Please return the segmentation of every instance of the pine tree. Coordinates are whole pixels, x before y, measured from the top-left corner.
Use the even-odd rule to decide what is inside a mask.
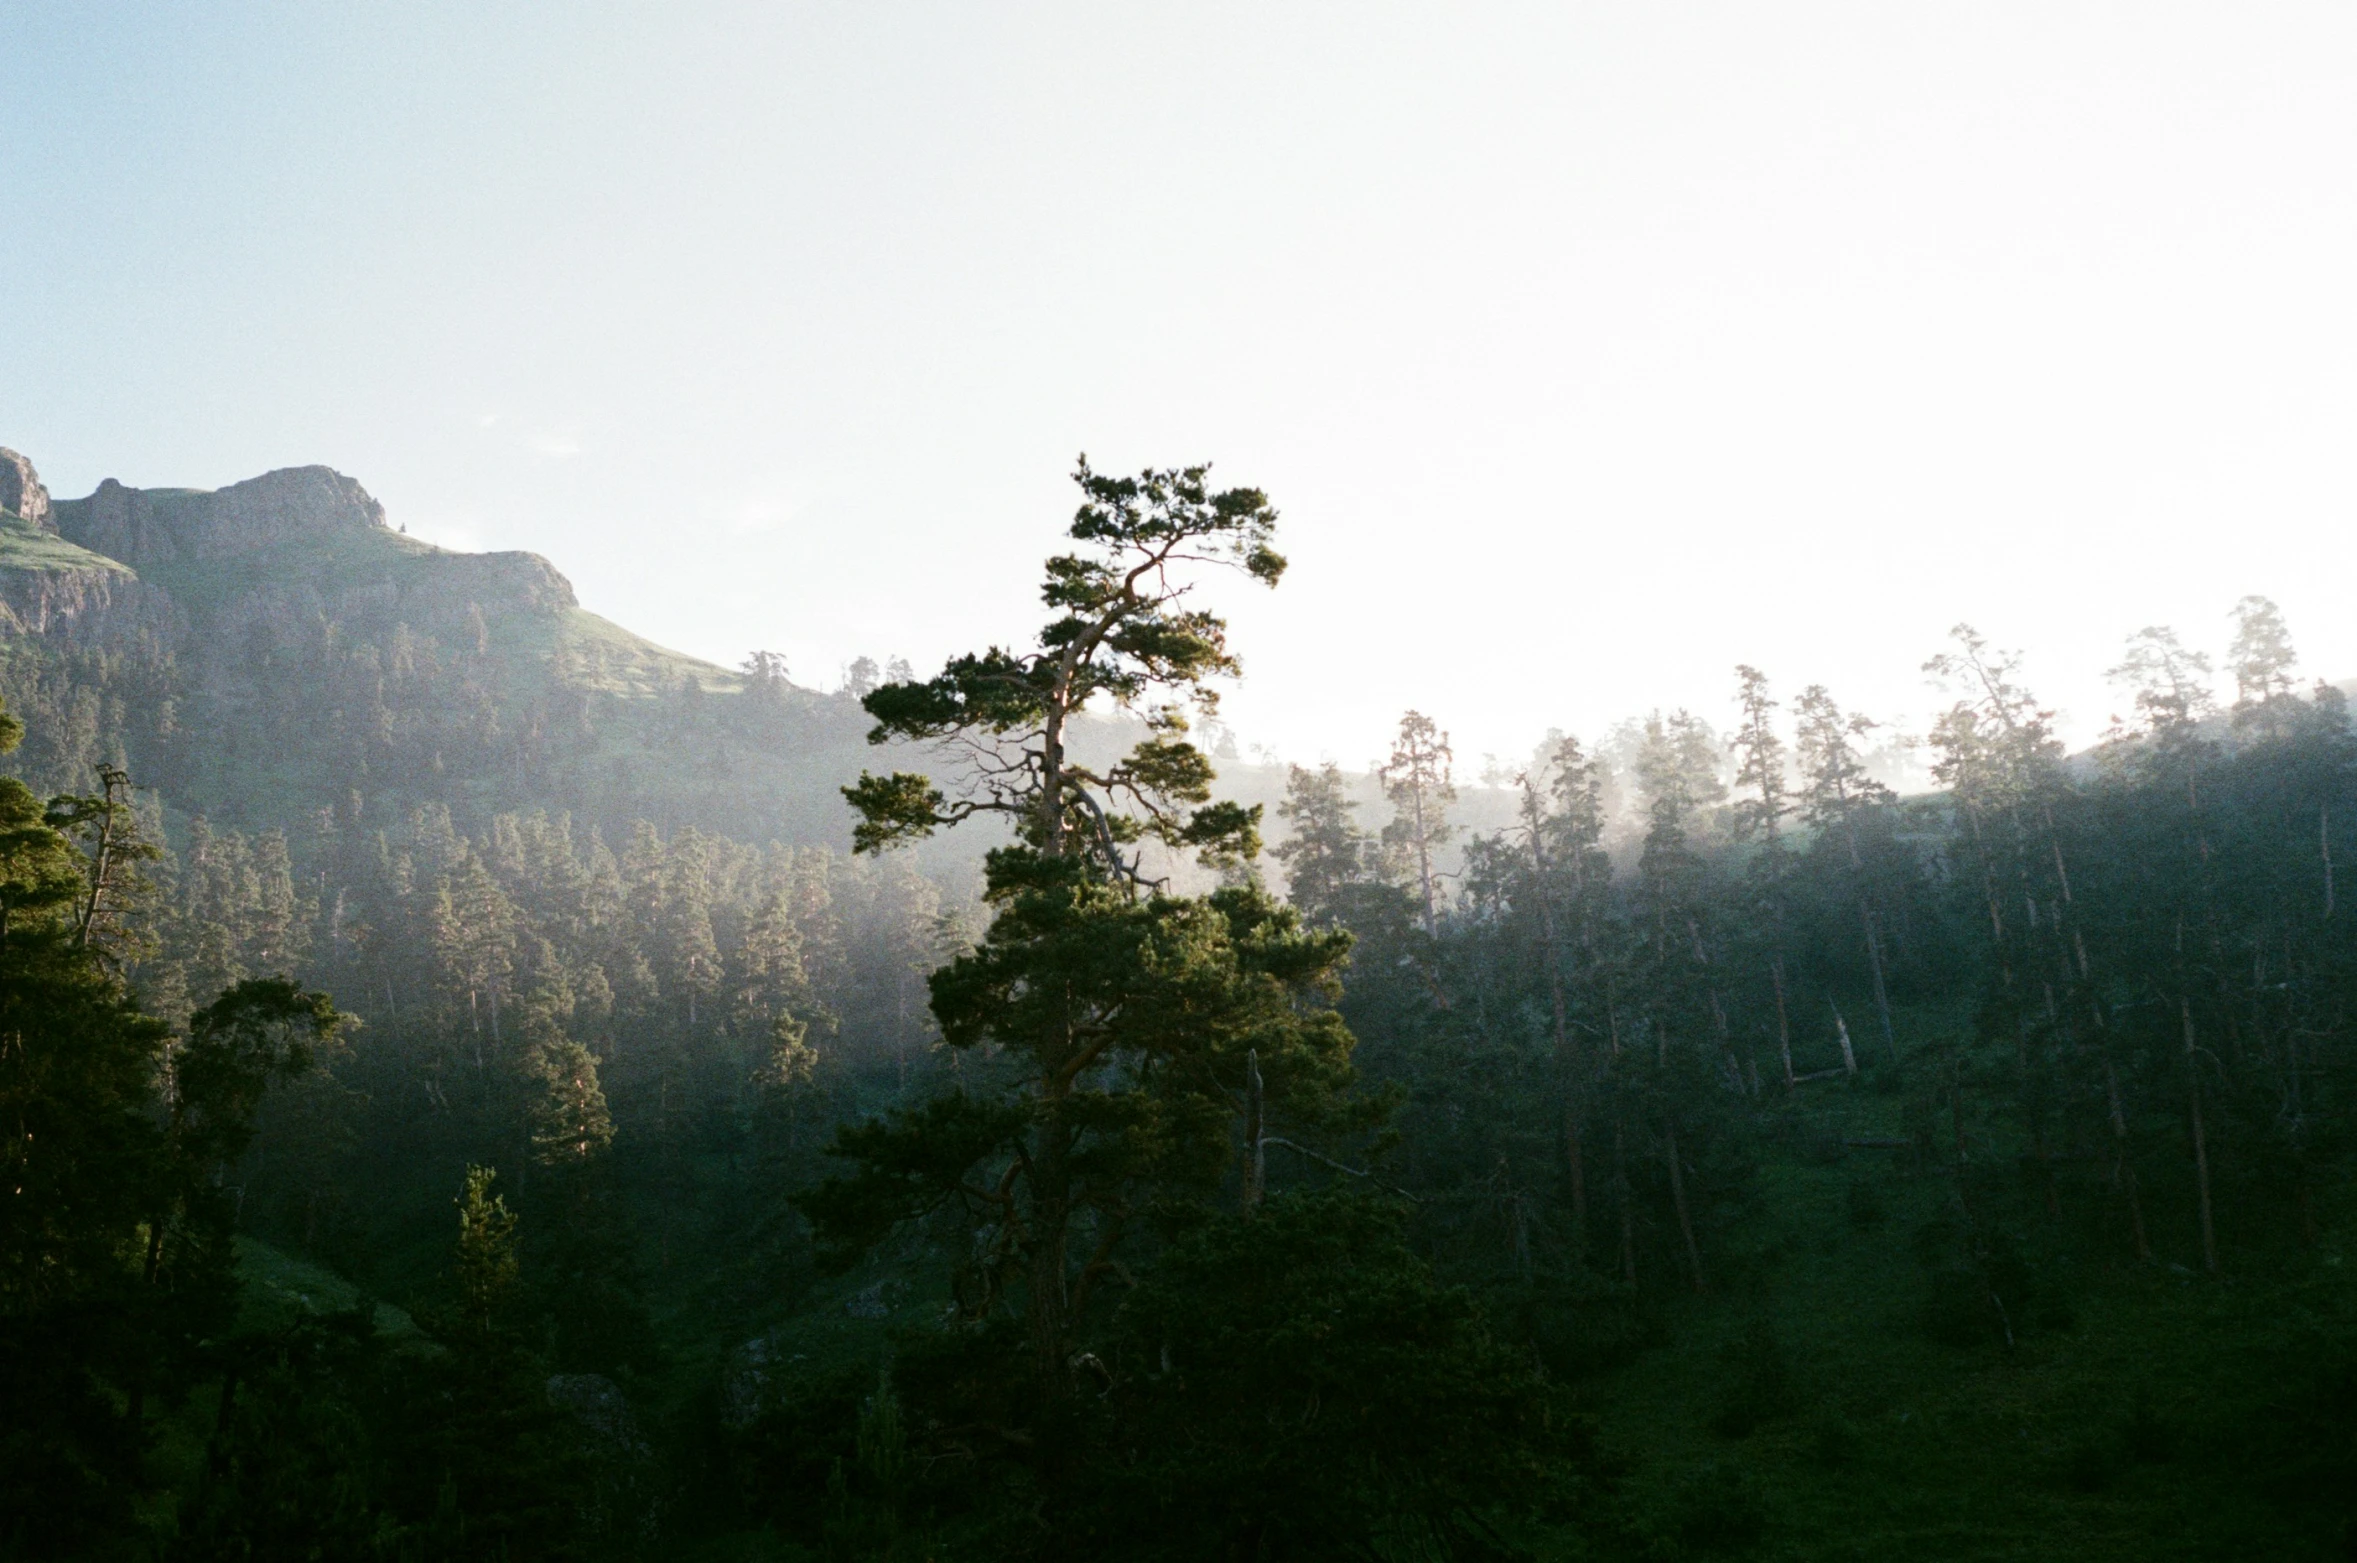
[[[1896,800],[1890,789],[1869,776],[1856,744],[1877,725],[1863,715],[1845,715],[1823,685],[1812,685],[1795,700],[1797,755],[1803,779],[1799,817],[1822,838],[1837,841],[1846,873],[1845,899],[1853,904],[1862,933],[1887,1057],[1896,1064],[1897,1052],[1880,922],[1869,886],[1861,830],[1867,819],[1884,817]]]
[[[1437,936],[1437,893],[1435,883],[1434,855],[1451,838],[1446,809],[1457,799],[1451,773],[1453,757],[1448,738],[1432,720],[1413,710],[1403,715],[1391,755],[1378,772],[1394,810],[1393,820],[1384,828],[1383,842],[1412,862],[1421,899],[1424,931],[1428,940]]]
[[[1104,478],[1081,464],[1073,551],[1047,562],[1045,595],[1054,616],[1034,650],[959,657],[926,682],[885,685],[867,698],[875,740],[941,744],[975,783],[954,800],[924,775],[865,776],[845,792],[860,814],[855,841],[871,854],[982,813],[1007,817],[1017,842],[990,855],[986,896],[996,915],[982,944],[933,975],[933,1011],[951,1048],[997,1044],[1004,1088],[947,1094],[838,1134],[834,1151],[858,1169],[801,1201],[824,1235],[841,1248],[862,1249],[899,1223],[945,1205],[961,1207],[986,1236],[961,1286],[969,1315],[986,1318],[1003,1290],[1021,1289],[1037,1392],[1049,1406],[1070,1400],[1073,1340],[1147,1202],[1208,1195],[1230,1160],[1232,1127],[1248,1073],[1264,1076],[1268,1110],[1313,1132],[1335,1116],[1334,1095],[1348,1079],[1349,1036],[1326,1003],[1348,936],[1304,933],[1297,915],[1248,885],[1194,900],[1165,894],[1139,849],[1148,840],[1224,863],[1257,851],[1257,811],[1210,800],[1211,766],[1187,739],[1183,705],[1208,708],[1214,679],[1237,671],[1219,618],[1184,601],[1203,563],[1226,563],[1273,585],[1285,567],[1270,546],[1275,514],[1257,490],[1211,491],[1201,468]],[[1148,715],[1148,737],[1108,767],[1080,764],[1066,748],[1073,718],[1097,695]],[[1041,1452],[1052,1468],[1071,1451],[1060,1441]],[[1245,1176],[1270,1140],[1244,1147]]]
[[[2013,1081],[2033,1164],[2038,1167],[2050,1215],[2059,1213],[2052,1135],[2068,1038],[2052,982],[2076,962],[2077,909],[2058,811],[2074,801],[2052,715],[2019,680],[2019,656],[1995,650],[1968,625],[1952,630],[1956,649],[1930,660],[1925,668],[1962,695],[1933,726],[1934,778],[1950,785],[1961,830],[1955,858],[1972,866],[1989,922],[1989,973],[1977,1019],[1984,1039],[2011,1041],[2014,1051]],[[1972,1219],[1961,1144],[1954,1173],[1978,1262],[1985,1260],[1985,1234]],[[1962,1115],[1952,1098],[1963,1089],[1961,1076],[1951,1069],[1951,1111]]]
[[[2236,729],[2254,731],[2263,736],[2280,736],[2287,703],[2293,696],[2291,673],[2298,660],[2279,607],[2266,597],[2254,595],[2242,598],[2232,612],[2236,627],[2229,653],[2229,667],[2237,687],[2234,714]]]
[[[665,990],[676,1004],[684,1001],[684,1011],[678,1018],[692,1034],[711,1017],[710,1010],[725,975],[712,922],[710,877],[712,849],[702,833],[687,828],[674,837],[665,856],[655,934],[660,957],[659,973]]]
[[[578,1165],[603,1151],[614,1139],[614,1127],[600,1082],[597,1057],[586,1046],[558,1031],[533,1041],[526,1068],[539,1090],[532,1104],[532,1144],[537,1158],[550,1165]]]
[[[1772,722],[1777,703],[1770,695],[1766,676],[1748,664],[1737,667],[1741,723],[1730,745],[1739,759],[1734,782],[1743,791],[1732,809],[1735,839],[1751,843],[1756,850],[1749,866],[1756,891],[1773,992],[1783,1083],[1788,1091],[1798,1086],[1793,1061],[1785,953],[1786,880],[1790,863],[1781,835],[1782,820],[1792,811],[1784,769],[1785,747]]]
[[[463,1005],[463,1023],[474,1038],[477,1069],[485,1067],[484,1034],[496,1050],[501,1041],[501,1007],[514,974],[519,919],[515,907],[479,857],[461,844],[455,866],[443,875],[436,887],[431,913],[431,936],[439,983],[454,1006]]]
[[[1276,809],[1289,828],[1286,837],[1270,853],[1285,867],[1288,900],[1312,923],[1324,925],[1348,924],[1355,892],[1372,878],[1372,839],[1354,821],[1355,808],[1343,775],[1335,764],[1329,761],[1314,772],[1295,765],[1289,768],[1286,799]]]
[[[516,1250],[517,1219],[493,1188],[497,1175],[495,1169],[471,1164],[466,1170],[461,1190],[454,1203],[458,1211],[458,1234],[452,1270],[459,1324],[464,1338],[481,1342],[503,1330],[521,1271]]]

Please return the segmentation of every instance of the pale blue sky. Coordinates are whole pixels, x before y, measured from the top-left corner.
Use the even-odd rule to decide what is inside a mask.
[[[214,486],[275,466],[324,461],[358,477],[416,532],[462,546],[534,548],[571,574],[588,605],[667,643],[730,663],[764,645],[821,685],[860,652],[930,658],[1029,627],[1035,566],[1070,508],[1063,477],[1076,450],[1114,467],[1209,458],[1283,507],[1296,574],[1274,598],[1233,590],[1251,680],[1229,708],[1243,735],[1298,758],[1366,759],[1408,703],[1438,715],[1468,759],[1664,702],[1723,718],[1735,660],[1915,721],[1932,700],[1915,669],[1958,617],[2032,651],[2031,676],[2090,733],[2115,704],[2099,678],[2126,633],[2158,620],[2214,645],[2236,595],[2277,595],[2317,672],[2357,674],[2351,587],[2357,495],[2357,11],[2343,5],[979,5],[94,6],[0,3],[0,442],[28,452],[61,496],[99,481]]]

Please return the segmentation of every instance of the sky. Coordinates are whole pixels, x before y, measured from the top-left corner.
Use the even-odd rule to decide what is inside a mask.
[[[1272,495],[1293,571],[1273,596],[1241,579],[1215,588],[1248,671],[1224,712],[1242,739],[1289,759],[1366,763],[1411,705],[1451,730],[1462,769],[1661,705],[1726,723],[1738,661],[1919,731],[1941,697],[1919,670],[1959,620],[2027,653],[2026,677],[2084,741],[2126,702],[2103,678],[2129,633],[2162,622],[2215,651],[2243,593],[2280,602],[2311,674],[2356,675],[2357,9],[2341,4],[1347,4],[710,4],[88,5],[0,0],[0,435],[67,498],[111,475],[133,485],[215,487],[276,467],[323,462],[360,479],[410,531],[459,548],[529,548],[557,562],[587,606],[660,642],[731,665],[761,647],[822,688],[859,654],[931,662],[1035,627],[1037,567],[1070,517],[1075,454],[1113,470],[1198,462]]]

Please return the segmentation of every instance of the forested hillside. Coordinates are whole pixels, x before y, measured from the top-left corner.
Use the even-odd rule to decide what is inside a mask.
[[[351,480],[311,467],[208,493],[121,489],[53,502],[23,460],[0,452],[0,693],[23,737],[0,789],[0,1113],[9,1123],[0,1556],[172,1558],[2331,1557],[2357,1538],[2357,1306],[2343,1262],[2357,1209],[2357,917],[2339,873],[2357,814],[2357,738],[2338,690],[2304,682],[2281,615],[2246,598],[2222,668],[2160,629],[2130,641],[2117,674],[2137,720],[2068,755],[2016,658],[1961,627],[1927,668],[1952,701],[1920,743],[1932,790],[1892,790],[1890,738],[1827,691],[1735,668],[1722,710],[1653,712],[1462,789],[1442,714],[1406,713],[1376,774],[1242,768],[1219,750],[1215,694],[1242,670],[1215,604],[1284,576],[1269,499],[1186,468],[1117,479],[1082,468],[1069,550],[1043,572],[1044,625],[929,672],[862,667],[844,692],[803,690],[766,654],[733,673],[660,650],[589,614],[537,556],[451,554],[405,537]]]

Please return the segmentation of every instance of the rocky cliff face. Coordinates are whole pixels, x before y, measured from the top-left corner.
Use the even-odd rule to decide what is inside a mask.
[[[0,503],[26,522],[19,547],[0,547],[0,636],[32,636],[74,646],[117,644],[142,636],[163,637],[201,665],[233,643],[241,652],[263,647],[299,653],[331,623],[365,634],[389,633],[399,625],[457,642],[481,641],[494,625],[550,619],[578,605],[569,582],[542,557],[524,552],[465,554],[441,550],[388,528],[383,507],[355,480],[321,466],[282,469],[216,491],[131,488],[109,478],[88,498],[53,503],[28,460],[0,450]]]
[[[876,760],[863,742],[869,721],[851,702],[744,677],[652,644],[580,608],[564,575],[532,553],[453,553],[402,533],[361,485],[324,467],[285,469],[213,492],[104,485],[83,498],[49,500],[30,464],[11,457],[0,475],[41,524],[12,508],[0,521],[0,698],[27,726],[27,739],[0,767],[43,793],[87,789],[94,764],[123,764],[176,810],[247,830],[315,825],[322,813],[372,831],[440,806],[473,831],[499,811],[558,810],[620,842],[643,820],[765,840],[840,845],[845,827],[839,788]]]
[[[133,644],[145,637],[162,646],[174,645],[188,630],[187,618],[167,594],[140,581],[130,570],[0,567],[0,638],[28,636],[80,650]]]
[[[54,531],[50,513],[50,498],[29,460],[13,450],[0,447],[0,510],[11,512],[38,529]]]
[[[51,498],[29,460],[15,451],[0,449],[0,548],[0,638],[32,637],[78,649],[104,644],[134,644],[145,638],[167,644],[187,627],[167,595],[147,585],[122,564],[72,544],[58,535]]]
[[[360,536],[385,529],[384,509],[355,481],[324,467],[281,469],[218,491],[132,489],[108,478],[91,497],[57,506],[58,531],[72,542],[141,570],[257,553],[277,547],[328,538]]]

